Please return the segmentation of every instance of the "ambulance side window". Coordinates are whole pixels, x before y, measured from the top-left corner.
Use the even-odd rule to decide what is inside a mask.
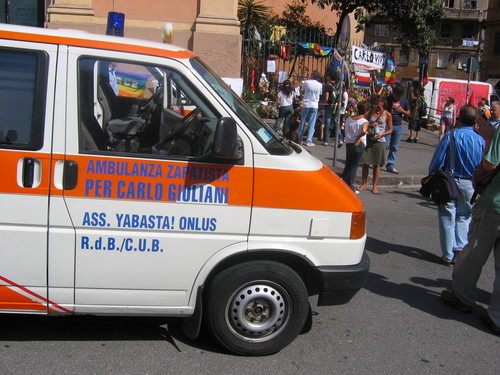
[[[200,159],[210,154],[217,121],[221,117],[207,100],[178,72],[169,68],[124,61],[115,61],[87,57],[79,59],[79,70],[78,85],[79,95],[80,153],[101,153],[132,154],[136,156],[181,159]]]
[[[10,49],[0,49],[0,148],[31,150],[39,150],[43,144],[43,132],[45,109],[46,87],[46,68],[49,57],[43,52],[35,52]]]

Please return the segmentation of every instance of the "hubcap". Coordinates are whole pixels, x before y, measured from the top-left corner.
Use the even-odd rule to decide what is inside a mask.
[[[277,288],[270,283],[269,284],[260,283],[256,284],[250,284],[239,289],[231,298],[228,303],[227,318],[230,326],[235,334],[242,337],[247,340],[258,341],[264,341],[269,339],[277,333],[282,326],[286,323],[289,312],[289,298],[285,291]]]

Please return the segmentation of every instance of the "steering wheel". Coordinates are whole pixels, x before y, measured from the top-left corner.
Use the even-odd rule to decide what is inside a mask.
[[[184,132],[196,119],[196,118],[201,111],[199,109],[195,109],[182,118],[180,122],[173,126],[167,133],[163,139],[158,142],[157,146],[160,146],[165,143],[170,141],[170,140],[174,139]]]

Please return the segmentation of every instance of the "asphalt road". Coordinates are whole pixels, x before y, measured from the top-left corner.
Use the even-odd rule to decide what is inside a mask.
[[[489,300],[493,279],[493,261],[489,260],[478,285],[478,307],[471,314],[463,314],[443,304],[438,297],[441,290],[451,286],[451,269],[440,265],[436,207],[422,200],[414,188],[383,190],[380,196],[366,191],[360,195],[368,211],[368,237],[367,247],[371,260],[371,271],[365,286],[348,305],[333,307],[316,307],[316,298],[311,298],[314,313],[312,326],[309,332],[301,335],[289,346],[277,354],[258,358],[240,357],[229,354],[215,344],[205,332],[193,343],[182,335],[180,319],[112,317],[44,317],[0,315],[0,375],[19,374],[179,374],[334,374],[500,374],[500,337],[490,333],[480,320],[480,310]]]

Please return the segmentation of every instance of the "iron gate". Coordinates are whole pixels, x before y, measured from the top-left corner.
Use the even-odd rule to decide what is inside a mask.
[[[282,40],[243,39],[241,75],[243,79],[243,99],[248,100],[273,100],[280,84],[285,79],[290,79],[294,85],[298,85],[304,80],[309,78],[313,70],[317,70],[323,75],[330,65],[333,56],[334,36],[327,36],[317,33],[302,33],[296,41]],[[263,73],[268,82],[266,87],[258,87]],[[303,47],[308,44],[311,48]]]

